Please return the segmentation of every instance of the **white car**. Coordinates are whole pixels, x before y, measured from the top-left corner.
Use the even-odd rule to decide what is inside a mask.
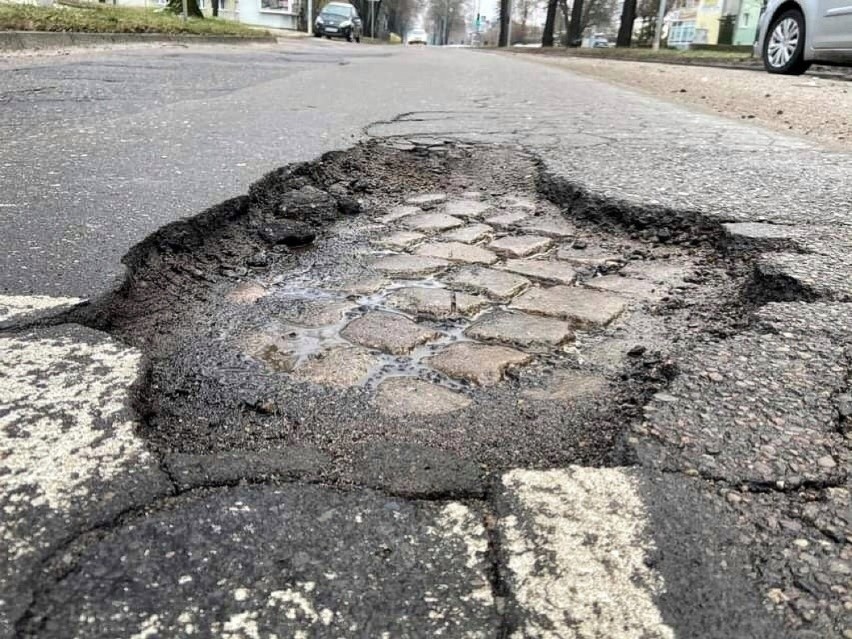
[[[408,33],[406,42],[410,45],[415,44],[419,44],[428,45],[428,37],[424,29],[417,28],[412,30]]]
[[[804,73],[813,62],[852,64],[852,0],[770,0],[759,20],[759,36],[754,49],[756,55],[762,57],[767,72],[794,75]]]

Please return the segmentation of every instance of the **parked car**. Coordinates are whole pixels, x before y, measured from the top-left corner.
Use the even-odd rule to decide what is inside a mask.
[[[770,0],[759,20],[758,40],[755,44],[755,55],[761,56],[766,70],[771,73],[797,75],[805,72],[813,62],[852,64],[852,0]]]
[[[608,48],[610,45],[608,38],[602,34],[595,34],[591,40],[591,46],[594,48]]]
[[[323,7],[314,24],[314,33],[316,37],[326,36],[327,38],[338,37],[344,38],[348,41],[360,42],[362,31],[362,22],[356,8],[349,3],[337,2],[331,2]]]
[[[417,44],[428,45],[428,37],[425,30],[419,28],[415,28],[408,33],[407,38],[407,44],[411,45],[413,44]]]

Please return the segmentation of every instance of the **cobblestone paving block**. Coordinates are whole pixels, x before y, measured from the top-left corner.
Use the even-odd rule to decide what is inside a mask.
[[[405,637],[416,627],[418,635],[486,639],[497,635],[499,622],[488,577],[488,540],[481,513],[459,502],[435,502],[393,498],[370,490],[340,491],[318,485],[290,485],[274,486],[241,486],[192,494],[129,525],[111,529],[85,549],[66,578],[42,594],[31,620],[40,637],[140,638],[201,636],[228,639],[331,637],[351,636],[365,630],[373,637]]]
[[[292,344],[281,335],[277,333],[265,331],[260,331],[249,334],[242,339],[242,348],[246,354],[262,363],[274,372],[291,372],[295,367],[299,359],[298,355],[294,352]]]
[[[494,208],[490,204],[472,199],[463,199],[461,200],[453,200],[446,203],[442,209],[444,213],[452,216],[468,218],[477,218],[481,217]]]
[[[410,314],[438,320],[471,315],[488,306],[491,302],[484,297],[457,292],[442,288],[411,287],[392,290],[388,297],[388,303],[399,310]]]
[[[225,295],[225,299],[230,302],[237,304],[243,304],[245,305],[252,304],[269,294],[268,289],[257,282],[247,281],[239,284]]]
[[[502,197],[501,201],[505,207],[529,211],[534,211],[536,208],[536,202],[532,199],[526,196],[520,195],[510,195]]]
[[[592,278],[584,282],[584,285],[589,288],[617,293],[631,297],[649,300],[658,300],[665,296],[665,290],[662,286],[648,280],[627,277],[617,274]]]
[[[784,225],[749,222],[741,222],[739,223],[727,223],[722,225],[729,244],[738,249],[751,249],[770,250],[795,246],[795,239],[798,234],[796,227]]]
[[[381,238],[376,241],[377,244],[395,249],[404,249],[418,241],[426,237],[424,234],[413,231],[398,231],[386,237]]]
[[[479,200],[485,195],[480,191],[473,190],[469,191],[466,191],[461,194],[462,198],[473,200]]]
[[[529,259],[509,259],[502,268],[507,271],[525,276],[535,280],[551,283],[564,284],[568,285],[573,283],[576,278],[576,271],[570,266],[558,261],[552,261]]]
[[[355,297],[373,294],[384,288],[390,284],[390,280],[381,275],[376,274],[372,275],[365,275],[358,279],[344,283],[334,289],[351,297]]]
[[[686,276],[690,274],[691,269],[686,266],[661,260],[655,260],[653,261],[634,261],[630,262],[622,268],[620,272],[624,275],[654,282],[660,284],[671,284],[681,283]]]
[[[558,259],[566,261],[569,263],[581,266],[599,267],[611,265],[616,265],[624,262],[623,256],[615,253],[607,252],[603,252],[593,249],[580,249],[569,246],[561,246],[557,251],[556,255]]]
[[[523,348],[537,350],[544,350],[560,346],[566,342],[573,339],[573,332],[569,324],[561,320],[525,314],[499,311],[487,315],[477,320],[465,330],[465,335],[473,339],[486,342],[498,342],[517,345]]]
[[[614,638],[675,639],[674,630],[666,624],[655,600],[666,590],[663,576],[655,570],[652,561],[655,549],[648,518],[638,484],[630,470],[618,468],[573,468],[546,471],[514,470],[503,476],[499,511],[505,513],[498,521],[499,546],[506,557],[509,588],[513,596],[512,611],[518,637]]]
[[[555,370],[547,381],[542,387],[526,389],[522,393],[526,398],[542,401],[553,401],[565,403],[569,403],[579,398],[597,395],[606,389],[608,382],[604,377],[591,373],[572,370]]]
[[[363,316],[352,321],[341,332],[341,336],[354,343],[374,349],[397,355],[401,355],[409,352],[416,346],[439,337],[439,332],[420,325],[401,315],[380,311],[372,311]]]
[[[520,226],[525,231],[534,233],[550,237],[564,239],[574,237],[578,231],[576,227],[570,222],[563,218],[551,217],[533,217]]]
[[[542,253],[552,246],[552,240],[543,236],[525,235],[518,236],[507,236],[494,240],[489,244],[489,248],[501,255],[511,257],[525,257],[533,254]]]
[[[353,302],[344,300],[294,300],[288,307],[279,314],[277,318],[296,325],[307,327],[318,327],[336,324],[343,320],[346,313],[357,307]]]
[[[493,299],[504,301],[508,300],[528,286],[529,282],[526,278],[516,275],[492,269],[474,266],[462,268],[455,272],[448,275],[444,278],[446,283],[453,288],[466,290],[471,292],[484,294]]]
[[[403,225],[411,229],[428,233],[437,232],[459,227],[464,225],[464,221],[455,217],[441,213],[429,213],[425,214],[407,217],[402,220]]]
[[[443,193],[427,193],[410,196],[406,199],[405,204],[420,207],[426,209],[436,206],[443,203],[447,200],[447,195]]]
[[[619,316],[627,308],[624,298],[614,294],[575,287],[563,286],[555,286],[550,288],[533,288],[514,299],[509,308],[537,314],[565,319],[578,328],[589,328],[607,325]]]
[[[680,372],[666,392],[657,394],[647,406],[645,422],[635,427],[639,456],[649,464],[698,472],[704,476],[736,485],[745,483],[763,486],[794,488],[808,482],[822,484],[837,478],[848,464],[848,451],[839,432],[833,396],[846,388],[846,363],[844,347],[822,336],[789,336],[746,333],[725,341],[694,345],[688,357],[679,361]]]
[[[354,346],[336,346],[307,358],[294,368],[292,375],[295,380],[311,382],[317,384],[343,388],[354,386],[362,382],[381,361],[377,355],[365,349]]]
[[[405,255],[390,255],[375,260],[371,266],[376,270],[397,277],[417,277],[437,273],[447,268],[451,264],[443,259],[419,256]]]
[[[508,229],[516,225],[529,217],[529,214],[521,211],[509,211],[488,218],[484,221],[488,224],[500,228]]]
[[[409,377],[393,377],[385,380],[379,385],[376,400],[379,410],[386,415],[401,417],[407,415],[433,415],[454,412],[465,408],[470,405],[471,399],[465,395],[435,384]]]
[[[377,221],[384,224],[388,224],[409,216],[420,214],[424,211],[417,206],[402,205],[391,208],[385,215],[380,217]]]
[[[462,242],[470,244],[478,242],[492,235],[494,231],[492,227],[484,224],[471,224],[446,233],[441,238],[450,241]]]
[[[474,246],[459,242],[432,242],[419,246],[415,251],[417,255],[440,258],[453,262],[490,265],[497,261],[497,257],[493,252],[478,246]]]
[[[464,342],[448,345],[436,355],[426,358],[425,363],[450,377],[467,380],[483,386],[493,385],[501,381],[506,370],[528,363],[532,359],[530,355],[508,347],[486,345]]]
[[[848,277],[852,269],[852,257],[844,250],[835,255],[804,254],[794,253],[772,253],[763,255],[758,259],[755,269],[762,280],[776,283],[781,287],[785,287],[791,281],[814,296],[836,301],[852,301],[852,278]]]

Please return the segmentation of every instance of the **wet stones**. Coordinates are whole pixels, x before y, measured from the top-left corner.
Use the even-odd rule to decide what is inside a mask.
[[[378,243],[395,249],[404,249],[425,237],[424,234],[412,231],[399,231],[379,240]]]
[[[405,255],[391,255],[379,259],[372,263],[372,267],[376,270],[394,276],[406,278],[417,277],[436,273],[445,269],[450,263],[446,260],[432,257]]]
[[[327,219],[336,219],[338,210],[338,202],[331,194],[307,184],[299,189],[292,190],[284,194],[278,206],[277,213],[279,217],[301,220],[320,218]]]
[[[489,250],[477,246],[473,246],[460,242],[432,242],[418,247],[415,253],[419,255],[444,259],[453,262],[490,265],[497,261],[497,256]]]
[[[381,223],[390,223],[405,217],[422,213],[422,209],[416,206],[403,205],[394,207],[378,220]]]
[[[617,295],[577,287],[555,286],[550,288],[537,288],[529,290],[514,300],[510,308],[536,314],[560,318],[569,321],[575,326],[581,328],[588,328],[607,325],[622,313],[626,307],[625,300]]]
[[[379,385],[376,400],[380,412],[387,415],[397,417],[408,415],[433,415],[454,412],[466,408],[472,401],[466,396],[437,385],[410,377],[394,377],[386,380]]]
[[[421,326],[401,315],[382,311],[373,311],[349,323],[341,333],[342,337],[354,343],[374,349],[398,355],[406,354],[416,346],[439,337],[439,332]]]
[[[340,322],[346,313],[356,306],[352,303],[347,301],[311,300],[300,300],[295,302],[278,317],[292,324],[308,327],[319,327],[334,324]]]
[[[590,250],[567,246],[562,246],[557,251],[557,258],[579,266],[600,267],[620,264],[623,260],[622,256],[617,254],[605,252],[598,250]]]
[[[388,303],[401,311],[414,315],[438,320],[471,315],[486,307],[490,303],[486,298],[441,288],[407,287],[392,291],[388,297]]]
[[[468,218],[473,217],[477,219],[493,208],[488,204],[480,201],[469,199],[455,200],[446,203],[442,210],[448,215]]]
[[[411,229],[428,233],[442,231],[462,226],[464,223],[461,219],[442,213],[428,213],[420,215],[416,215],[405,217],[402,221],[403,225]]]
[[[552,240],[543,236],[525,235],[519,236],[506,236],[493,241],[488,246],[498,254],[510,257],[525,257],[534,254],[546,251],[552,244]]]
[[[572,284],[576,278],[576,271],[571,267],[563,263],[543,260],[511,259],[507,261],[503,267],[504,270],[548,283],[567,284]]]
[[[534,218],[523,224],[523,229],[541,235],[557,238],[569,238],[576,235],[577,229],[569,222],[560,218]]]
[[[574,337],[569,323],[561,320],[524,314],[498,311],[481,318],[472,324],[465,332],[468,337],[485,342],[499,342],[509,344],[515,344],[523,348],[541,350],[557,347]]]
[[[533,357],[525,353],[508,347],[477,344],[464,342],[450,345],[437,354],[426,359],[427,364],[439,371],[451,377],[467,380],[476,384],[483,386],[493,385],[499,383],[508,369],[529,363]]]
[[[650,281],[616,275],[608,275],[590,279],[584,284],[590,288],[613,292],[634,297],[648,299],[660,299],[664,294],[662,287]]]
[[[462,242],[471,244],[482,240],[491,236],[494,230],[490,226],[483,224],[470,224],[444,234],[442,238],[449,241]]]
[[[440,193],[426,193],[408,197],[405,201],[405,204],[419,207],[425,210],[439,205],[446,201],[447,197],[446,194]]]
[[[492,269],[474,266],[462,268],[448,276],[445,280],[450,287],[466,290],[476,293],[484,294],[493,299],[506,301],[510,299],[529,285],[529,281],[521,276]]]
[[[372,370],[379,364],[379,357],[367,350],[353,346],[338,346],[315,354],[307,359],[292,371],[293,379],[311,382],[317,384],[338,387],[347,387],[354,386],[367,377]]]
[[[267,288],[255,282],[247,281],[239,284],[225,295],[225,299],[230,302],[237,304],[252,304],[264,297],[268,294]]]
[[[269,223],[262,226],[259,230],[259,234],[263,240],[272,245],[278,245],[282,244],[292,248],[303,247],[312,243],[316,237],[316,232],[313,227],[303,222],[291,220],[284,220],[284,221]]]
[[[508,228],[513,226],[529,217],[529,214],[518,211],[509,211],[487,218],[486,221],[488,224],[502,228]]]

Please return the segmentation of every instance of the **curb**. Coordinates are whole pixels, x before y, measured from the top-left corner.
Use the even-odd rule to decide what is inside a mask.
[[[78,32],[20,31],[0,31],[0,51],[34,50],[78,46],[91,46],[109,44],[152,43],[217,44],[275,44],[278,38],[270,35],[244,36],[176,34],[144,33],[100,33]]]

